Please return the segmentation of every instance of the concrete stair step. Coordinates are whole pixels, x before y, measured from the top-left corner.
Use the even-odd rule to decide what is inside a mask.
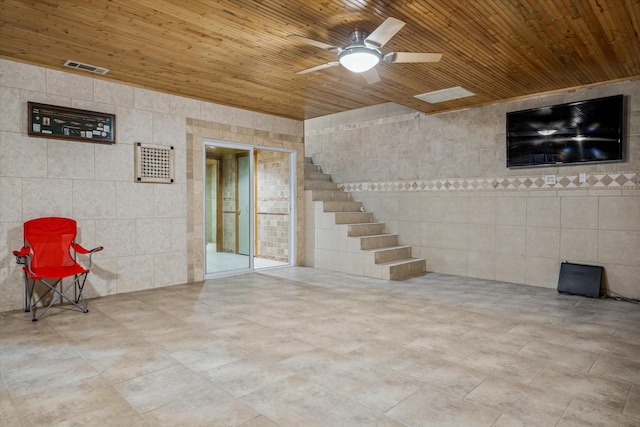
[[[341,191],[317,190],[312,190],[312,201],[351,201],[351,194],[347,192]]]
[[[366,236],[384,234],[385,228],[385,223],[365,223],[361,224],[348,224],[348,236],[353,237]]]
[[[305,171],[304,175],[305,179],[305,180],[318,181],[324,181],[331,182],[331,175],[320,172]]]
[[[307,172],[322,172],[321,166],[312,164],[310,163],[305,163],[304,166],[304,171]]]
[[[353,201],[323,201],[323,208],[324,212],[360,212],[362,207],[362,203]]]
[[[425,274],[426,272],[426,259],[411,258],[380,264],[389,268],[389,276],[384,278],[391,280],[401,280]]]
[[[360,241],[361,249],[364,250],[377,249],[381,248],[398,246],[398,234],[381,234],[383,235],[365,236],[360,237]]]
[[[369,222],[373,222],[373,213],[369,212],[335,212],[335,224],[357,224]]]
[[[304,157],[304,163],[307,164],[312,164],[313,162],[312,158],[310,157]]]
[[[412,258],[412,250],[410,246],[397,246],[393,247],[389,247],[372,250],[374,255],[374,259],[376,264],[383,264],[401,260],[408,259]]]
[[[305,185],[304,183],[305,190],[311,190],[332,191],[339,191],[338,185],[334,182],[322,181],[315,181],[305,180]]]

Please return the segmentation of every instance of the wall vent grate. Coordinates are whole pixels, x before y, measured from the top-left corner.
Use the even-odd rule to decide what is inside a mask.
[[[74,61],[67,60],[64,65],[64,66],[77,69],[86,71],[103,75],[109,72],[109,70],[105,68],[95,66]]]

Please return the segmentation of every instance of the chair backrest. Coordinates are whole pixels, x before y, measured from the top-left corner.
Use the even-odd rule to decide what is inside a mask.
[[[25,245],[30,247],[32,252],[31,266],[34,268],[60,266],[71,266],[76,264],[70,252],[71,245],[75,240],[77,232],[77,228],[76,221],[68,218],[54,217],[46,217],[31,220],[24,223],[24,233]]]

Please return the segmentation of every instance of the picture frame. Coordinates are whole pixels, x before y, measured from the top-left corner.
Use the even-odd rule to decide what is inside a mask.
[[[116,124],[116,115],[112,114],[32,102],[28,102],[28,135],[34,137],[55,138],[86,142],[105,144],[115,144]]]

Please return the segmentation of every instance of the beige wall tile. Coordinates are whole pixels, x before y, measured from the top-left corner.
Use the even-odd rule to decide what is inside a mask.
[[[470,224],[468,227],[468,247],[469,251],[489,252],[494,253],[496,249],[496,226],[474,224]]]
[[[0,241],[0,253],[8,254],[6,256],[0,257],[0,267],[5,268],[12,268],[21,269],[15,262],[15,258],[12,254],[12,250],[19,250],[23,245],[23,223],[21,219],[20,221],[15,221],[0,222],[0,232],[7,238]]]
[[[468,269],[467,274],[472,277],[487,279],[492,280],[495,278],[495,273],[496,255],[492,252],[478,252],[468,251]]]
[[[22,126],[23,106],[21,102],[19,89],[15,88],[0,86],[0,103],[3,107],[0,110],[0,131],[9,132],[21,132],[23,128]]]
[[[49,178],[59,179],[70,178],[68,179],[90,180],[94,179],[95,173],[94,167],[95,161],[95,144],[82,142],[48,139],[47,173]]]
[[[134,151],[133,146],[126,144],[121,144],[117,143],[112,145],[99,144],[95,144],[95,180],[108,180],[130,182],[134,182]]]
[[[134,105],[134,88],[130,86],[98,79],[93,79],[94,90],[93,88],[94,101],[107,104],[132,108]]]
[[[184,150],[186,149],[186,125],[184,117],[158,113],[153,113],[153,143],[169,146],[174,146],[175,149]]]
[[[47,176],[47,139],[41,138],[29,138],[24,135],[11,132],[0,132],[0,169],[2,176],[27,177],[38,177],[43,178]]]
[[[598,197],[561,197],[561,226],[565,228],[598,229]]]
[[[560,198],[556,197],[529,197],[527,200],[527,227],[560,227]]]
[[[593,263],[597,262],[598,240],[598,230],[572,229],[561,229],[560,252],[560,258],[569,262],[586,263]]]
[[[22,268],[13,267],[0,267],[0,283],[5,284],[12,284],[14,289],[8,292],[4,292],[3,298],[0,301],[0,312],[8,311],[20,308],[24,308],[24,276]],[[20,247],[16,247],[11,249],[16,251]]]
[[[522,226],[502,226],[498,225],[496,228],[496,254],[522,256],[526,254],[526,241],[527,237],[526,232],[526,227]]]
[[[133,144],[137,142],[148,143],[153,143],[153,112],[118,106],[116,109],[116,144]],[[133,147],[131,147],[131,155],[133,159]]]
[[[50,69],[46,69],[46,91],[50,94],[66,96],[72,96],[77,99],[93,101],[94,97],[93,84],[93,79],[88,77],[82,76],[75,74]]]
[[[54,216],[69,217],[73,217],[73,181],[69,180],[46,179],[26,178],[22,180],[23,201],[22,199],[23,221],[40,217]]]
[[[600,230],[598,233],[598,263],[625,265],[632,266],[640,266],[640,232],[634,231],[618,231]]]
[[[91,268],[91,272],[87,277],[87,281],[83,293],[86,298],[92,298],[100,296],[112,295],[117,293],[117,260],[114,256],[113,258],[100,258],[99,262],[94,262]]]
[[[640,197],[618,197],[614,198],[600,198],[599,209],[599,228],[602,230],[627,230],[640,231]]]
[[[550,288],[557,288],[560,265],[560,261],[557,259],[534,257],[526,256],[526,271],[525,284]]]
[[[527,227],[527,234],[526,253],[527,257],[531,257],[558,258],[559,254],[560,240],[560,228],[536,227]]]
[[[116,214],[117,218],[148,218],[153,217],[154,207],[154,186],[157,184],[145,183],[137,183],[132,180],[128,182],[117,182],[116,189]]]
[[[178,96],[170,96],[170,111],[172,115],[184,117],[197,118],[201,118],[201,102],[197,100],[189,98]]]
[[[2,200],[0,203],[0,217],[3,222],[22,221],[22,180],[19,178],[0,177],[0,193],[2,196]]]
[[[525,283],[526,258],[524,256],[514,255],[496,255],[495,260],[495,280],[514,283]]]
[[[154,277],[153,282],[156,287],[160,287],[178,283],[185,283],[187,280],[187,264],[184,252],[168,252],[154,255]]]
[[[134,105],[136,109],[170,114],[171,110],[171,100],[170,102],[171,95],[140,88],[134,88]]]
[[[129,257],[118,257],[117,262],[118,273],[117,290],[118,293],[129,292],[153,288],[154,272],[154,255],[140,255]]]
[[[617,294],[624,297],[637,299],[640,298],[640,287],[636,285],[640,276],[640,267],[636,266],[613,264],[604,263],[603,265],[606,279],[607,289],[614,291]],[[610,293],[614,296],[616,294]]]
[[[513,225],[520,226],[527,225],[527,197],[497,197],[496,202],[496,224],[501,225]]]
[[[95,240],[96,244],[105,248],[100,255],[107,257],[126,257],[136,255],[136,226],[135,219],[110,219],[106,220],[95,220]]]
[[[186,217],[186,185],[174,183],[172,184],[157,184],[153,186],[154,200],[154,218],[167,217]]]
[[[108,181],[81,181],[73,180],[73,214],[76,219],[101,219],[114,218],[116,213],[116,183]]]
[[[38,67],[25,66],[24,64],[3,59],[0,59],[0,85],[14,88],[25,89],[40,92],[46,92],[46,68]]]
[[[187,249],[187,243],[185,238],[184,238],[187,234],[187,222],[185,217],[178,218],[171,218],[171,251],[176,252],[181,252],[186,253]],[[182,283],[180,282],[173,282],[176,283]]]
[[[206,102],[201,102],[201,118],[210,122],[225,123],[229,123],[229,116],[230,112],[228,108],[224,106],[210,103]]]
[[[402,221],[398,223],[399,227],[399,243],[403,245],[418,245],[422,243],[421,236],[422,227],[420,222],[414,222]]]
[[[166,231],[171,229],[171,219],[167,218],[160,218],[156,219],[140,219],[136,220],[136,254],[155,254],[167,252],[171,251],[171,234]]]
[[[483,196],[479,197],[473,197],[469,198],[469,224],[487,224],[491,225],[496,224],[496,219],[497,201],[496,197],[490,197]]]

